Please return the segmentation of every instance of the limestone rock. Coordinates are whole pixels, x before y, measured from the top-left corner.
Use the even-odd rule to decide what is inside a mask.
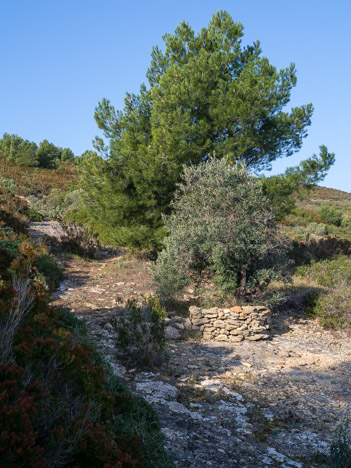
[[[186,318],[184,322],[184,328],[187,330],[191,330],[192,326],[191,320],[188,318]]]
[[[256,334],[254,335],[250,335],[246,337],[247,340],[252,341],[257,341],[263,339],[267,339],[268,337],[268,335],[260,334]]]
[[[165,338],[168,340],[175,340],[180,338],[181,336],[181,335],[177,328],[176,328],[172,326],[167,326],[165,329]]]
[[[144,381],[136,383],[136,391],[144,396],[148,401],[153,402],[163,400],[170,401],[174,401],[178,398],[179,393],[178,389],[174,386],[162,381]]]
[[[229,340],[232,342],[239,342],[243,341],[244,337],[241,335],[230,335]]]
[[[221,334],[222,335],[218,335],[217,338],[218,341],[228,341],[229,339],[227,335]]]
[[[224,329],[225,325],[225,322],[222,320],[216,320],[215,322],[214,320],[213,326],[216,327],[221,328],[223,327]]]
[[[184,330],[184,326],[183,323],[175,322],[172,326],[180,330]]]
[[[197,315],[201,316],[202,314],[202,312],[200,308],[195,306],[191,306],[189,309],[190,314],[194,316]]]
[[[208,322],[209,321],[205,318],[201,318],[197,319],[193,319],[192,323],[194,324],[192,325],[198,326],[202,325]]]

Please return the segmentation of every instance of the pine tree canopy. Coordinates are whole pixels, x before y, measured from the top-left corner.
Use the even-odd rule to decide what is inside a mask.
[[[146,74],[148,85],[142,84],[138,94],[126,94],[124,110],[118,112],[107,99],[103,99],[96,108],[95,119],[106,140],[97,137],[94,144],[100,155],[90,155],[81,166],[82,184],[87,194],[87,217],[97,230],[107,232],[116,243],[153,244],[163,235],[162,214],[167,213],[177,184],[180,180],[184,165],[197,164],[214,154],[217,158],[228,157],[244,164],[257,172],[269,168],[277,158],[289,156],[300,149],[310,123],[313,110],[312,103],[286,111],[292,89],[296,83],[296,72],[294,64],[278,71],[263,55],[258,41],[248,46],[242,45],[243,25],[234,22],[227,12],[220,11],[213,16],[208,26],[196,34],[187,23],[183,22],[176,28],[175,34],[164,34],[164,49],[154,47],[151,54],[151,62]]]

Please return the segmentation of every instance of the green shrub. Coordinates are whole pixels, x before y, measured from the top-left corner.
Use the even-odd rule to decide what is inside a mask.
[[[143,306],[138,306],[135,300],[128,301],[126,308],[122,317],[114,320],[113,325],[116,335],[117,344],[123,349],[128,351],[128,358],[132,360],[134,364],[142,366],[152,366],[163,359],[165,355],[166,342],[165,337],[165,325],[166,311],[160,304],[159,299],[152,296],[144,300]]]
[[[321,237],[317,239],[309,237],[304,240],[305,241],[293,240],[290,248],[289,255],[296,265],[305,265],[313,261],[334,258],[338,255],[351,255],[351,241],[328,236],[326,237]]]
[[[2,225],[0,222],[0,237],[2,238],[7,237],[5,238],[17,237],[16,233],[12,228],[5,225]]]
[[[351,468],[351,431],[350,424],[342,423],[337,431],[336,436],[330,448],[330,456],[329,460],[331,468]]]
[[[28,206],[26,200],[20,198],[5,190],[0,186],[0,225],[4,224],[8,227],[10,227],[17,232],[26,232],[28,225],[29,220],[27,214]]]
[[[309,223],[315,222],[316,214],[317,213],[301,208],[298,207],[294,209],[293,214],[297,215],[295,216],[297,217],[304,221],[311,222]]]
[[[307,227],[308,232],[309,232],[318,236],[323,236],[328,234],[328,228],[326,225],[321,223],[311,222]]]
[[[119,404],[122,405],[123,410],[116,415],[113,422],[113,428],[116,433],[121,435],[126,434],[130,436],[138,434],[142,442],[145,461],[145,466],[156,468],[171,468],[175,466],[165,452],[164,447],[164,438],[161,431],[158,415],[151,405],[142,398],[131,394],[123,384],[116,377],[110,376],[108,384],[108,388],[115,397]]]
[[[342,216],[341,211],[331,206],[325,206],[327,205],[323,206],[319,209],[318,214],[321,220],[327,224],[331,224],[336,226],[340,226],[342,221]]]
[[[59,284],[63,281],[64,277],[62,270],[60,269],[55,260],[51,255],[47,254],[43,254],[36,257],[35,265],[38,272],[44,276],[46,284],[50,289],[54,289],[54,288],[59,286]]]
[[[0,177],[0,186],[7,191],[13,194],[16,194],[16,189],[17,191],[18,186],[14,180],[2,177],[1,179]]]
[[[44,218],[44,216],[40,213],[37,211],[33,209],[28,209],[28,210],[26,213],[28,217],[31,221],[38,222],[42,221]]]
[[[183,181],[180,185],[173,204],[174,213],[165,220],[169,235],[164,242],[164,248],[160,254],[153,269],[153,281],[159,294],[166,298],[178,295],[187,284],[193,280],[198,279],[204,274],[212,276],[215,283],[225,293],[239,293],[244,294],[265,289],[272,279],[282,279],[286,276],[287,255],[287,241],[279,234],[274,221],[273,213],[262,191],[262,182],[249,174],[246,168],[239,165],[231,165],[225,160],[214,160],[195,167],[188,167],[184,170]]]
[[[321,325],[326,328],[333,328],[337,329],[351,326],[351,258],[346,256],[340,256],[339,258],[331,260],[327,260],[319,262],[311,262],[310,266],[299,267],[296,271],[297,274],[315,282],[324,288],[318,294],[314,293],[309,304],[307,304],[307,311],[319,317]]]
[[[296,269],[296,274],[313,281],[322,286],[331,287],[341,279],[344,279],[351,284],[351,259],[350,257],[342,255],[334,259],[328,259],[319,262],[311,261],[310,265],[305,266],[301,266]]]
[[[81,336],[86,335],[87,329],[84,321],[80,320],[67,308],[63,307],[59,307],[57,310],[58,314],[57,317],[59,325],[63,328],[75,334],[79,334]]]
[[[351,215],[347,215],[343,216],[341,224],[342,227],[351,227]]]
[[[75,190],[68,192],[64,192],[58,189],[52,189],[49,195],[45,196],[38,196],[32,195],[28,197],[30,203],[32,208],[43,216],[51,219],[64,220],[72,211],[77,210],[80,206],[79,190]]]
[[[5,238],[0,238],[0,254],[1,252],[2,251],[6,251],[9,255],[13,259],[17,256],[19,247],[21,243],[21,241],[17,239]]]
[[[316,306],[320,293],[320,291],[314,290],[312,290],[303,296],[303,304],[304,310],[306,314],[311,316],[315,316],[316,310],[315,311]]]
[[[321,324],[324,328],[338,329],[347,327],[351,327],[351,290],[350,281],[347,281],[339,277],[339,281],[337,282],[324,293],[321,294],[318,299],[314,310],[316,315],[318,316]]]
[[[318,452],[315,457],[315,461],[322,466],[330,468],[351,468],[351,429],[350,424],[346,419],[341,423],[337,429],[333,440],[330,446],[329,454]]]

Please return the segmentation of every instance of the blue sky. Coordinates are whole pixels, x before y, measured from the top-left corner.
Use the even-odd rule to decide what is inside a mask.
[[[349,141],[351,130],[350,110],[351,62],[351,35],[350,31],[351,3],[347,0],[326,1],[322,0],[246,0],[216,1],[179,0],[172,2],[163,1],[63,0],[0,0],[0,136],[5,132],[14,133],[38,143],[45,138],[59,146],[70,147],[77,155],[92,147],[91,141],[98,132],[93,116],[95,106],[104,97],[109,98],[116,108],[122,108],[125,92],[137,92],[145,77],[153,44],[162,45],[162,35],[167,32],[172,33],[181,20],[187,20],[196,31],[207,25],[213,13],[220,9],[227,10],[235,20],[244,24],[244,45],[260,39],[263,54],[278,68],[286,67],[293,61],[296,65],[298,82],[292,94],[291,106],[312,102],[315,110],[308,136],[300,152],[289,158],[274,162],[272,174],[278,173],[319,151],[319,145],[324,144],[336,154],[336,162],[322,185],[351,192],[351,163]]]

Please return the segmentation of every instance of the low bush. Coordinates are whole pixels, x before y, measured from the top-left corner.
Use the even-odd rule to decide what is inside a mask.
[[[0,186],[0,225],[5,225],[11,228],[17,232],[21,232],[25,233],[27,230],[29,219],[27,214],[28,210],[28,206],[27,202],[23,199],[16,196],[10,193],[5,190]]]
[[[59,286],[62,281],[63,281],[64,277],[62,270],[60,269],[55,260],[54,257],[48,254],[43,254],[36,257],[35,265],[39,274],[42,274],[49,289],[53,289]]]
[[[351,215],[347,215],[343,216],[341,224],[342,227],[351,227]]]
[[[296,269],[296,274],[309,279],[321,286],[331,287],[332,286],[341,279],[344,279],[351,284],[351,258],[347,256],[339,256],[339,257],[318,262],[314,261],[311,261],[310,265],[305,266],[301,266]]]
[[[319,318],[321,324],[324,328],[333,329],[347,328],[351,326],[351,290],[350,281],[347,281],[339,277],[339,281],[335,282],[333,286],[328,288],[326,292],[321,294],[318,299],[315,306],[314,311]]]
[[[289,252],[289,257],[293,260],[296,265],[301,265],[308,264],[314,260],[320,260],[334,258],[338,255],[351,255],[351,241],[346,239],[341,239],[329,236],[317,239],[308,236],[304,241],[294,239],[291,244],[291,248]]]
[[[298,207],[296,208],[295,208],[292,214],[293,215],[304,223],[320,222],[320,220],[316,211],[309,210],[305,208],[302,208]]]
[[[7,235],[2,235],[0,232],[0,253],[9,255],[11,259],[14,259],[18,254],[20,244],[21,246],[21,241],[17,238],[12,236],[8,237]]]
[[[321,220],[327,224],[331,224],[336,226],[340,226],[342,222],[342,212],[334,207],[325,205],[319,209],[318,214]]]
[[[75,190],[66,192],[53,188],[49,195],[44,195],[40,196],[34,195],[30,195],[28,199],[32,208],[43,216],[52,219],[62,220],[66,219],[69,214],[80,207],[79,191]]]
[[[1,180],[6,179],[11,181],[11,191],[15,190],[15,194],[24,196],[33,195],[40,197],[49,195],[54,187],[62,192],[67,191],[69,187],[74,186],[77,181],[77,167],[73,165],[64,165],[64,174],[56,170],[33,167],[20,166],[9,161],[4,154],[0,150],[0,168]],[[3,184],[0,181],[0,186]]]
[[[26,213],[29,219],[30,220],[34,222],[39,222],[43,220],[44,218],[43,214],[42,214],[35,210],[31,208],[29,208]]]
[[[351,257],[342,256],[336,259],[319,262],[312,262],[311,265],[297,268],[296,273],[316,283],[322,287],[321,291],[310,296],[309,304],[305,304],[307,312],[311,313],[319,317],[319,321],[323,327],[336,329],[348,327],[351,327]]]
[[[307,231],[318,236],[324,236],[328,234],[328,228],[325,224],[321,223],[311,222],[307,227]]]
[[[350,424],[343,422],[338,428],[334,440],[331,445],[330,450],[330,456],[329,458],[330,468],[350,468],[351,464],[351,429]]]
[[[65,223],[61,223],[64,233],[60,240],[60,248],[72,253],[76,254],[82,257],[94,258],[99,245],[98,241],[94,238],[92,236],[86,226],[80,226],[73,222],[69,222]]]
[[[330,468],[351,468],[351,426],[345,419],[339,426],[336,431],[336,433],[330,447],[329,453],[317,453],[315,457],[315,461],[320,465]]]
[[[0,187],[6,191],[12,193],[12,194],[16,194],[16,193],[18,186],[14,180],[3,177],[1,178],[0,179]]]
[[[119,347],[124,350],[128,351],[127,355],[129,360],[133,363],[141,367],[152,367],[164,359],[166,346],[165,333],[165,323],[166,313],[165,308],[161,306],[158,297],[149,296],[140,307],[135,300],[129,301],[123,311],[123,315],[113,320],[113,327],[116,334],[116,340]]]

